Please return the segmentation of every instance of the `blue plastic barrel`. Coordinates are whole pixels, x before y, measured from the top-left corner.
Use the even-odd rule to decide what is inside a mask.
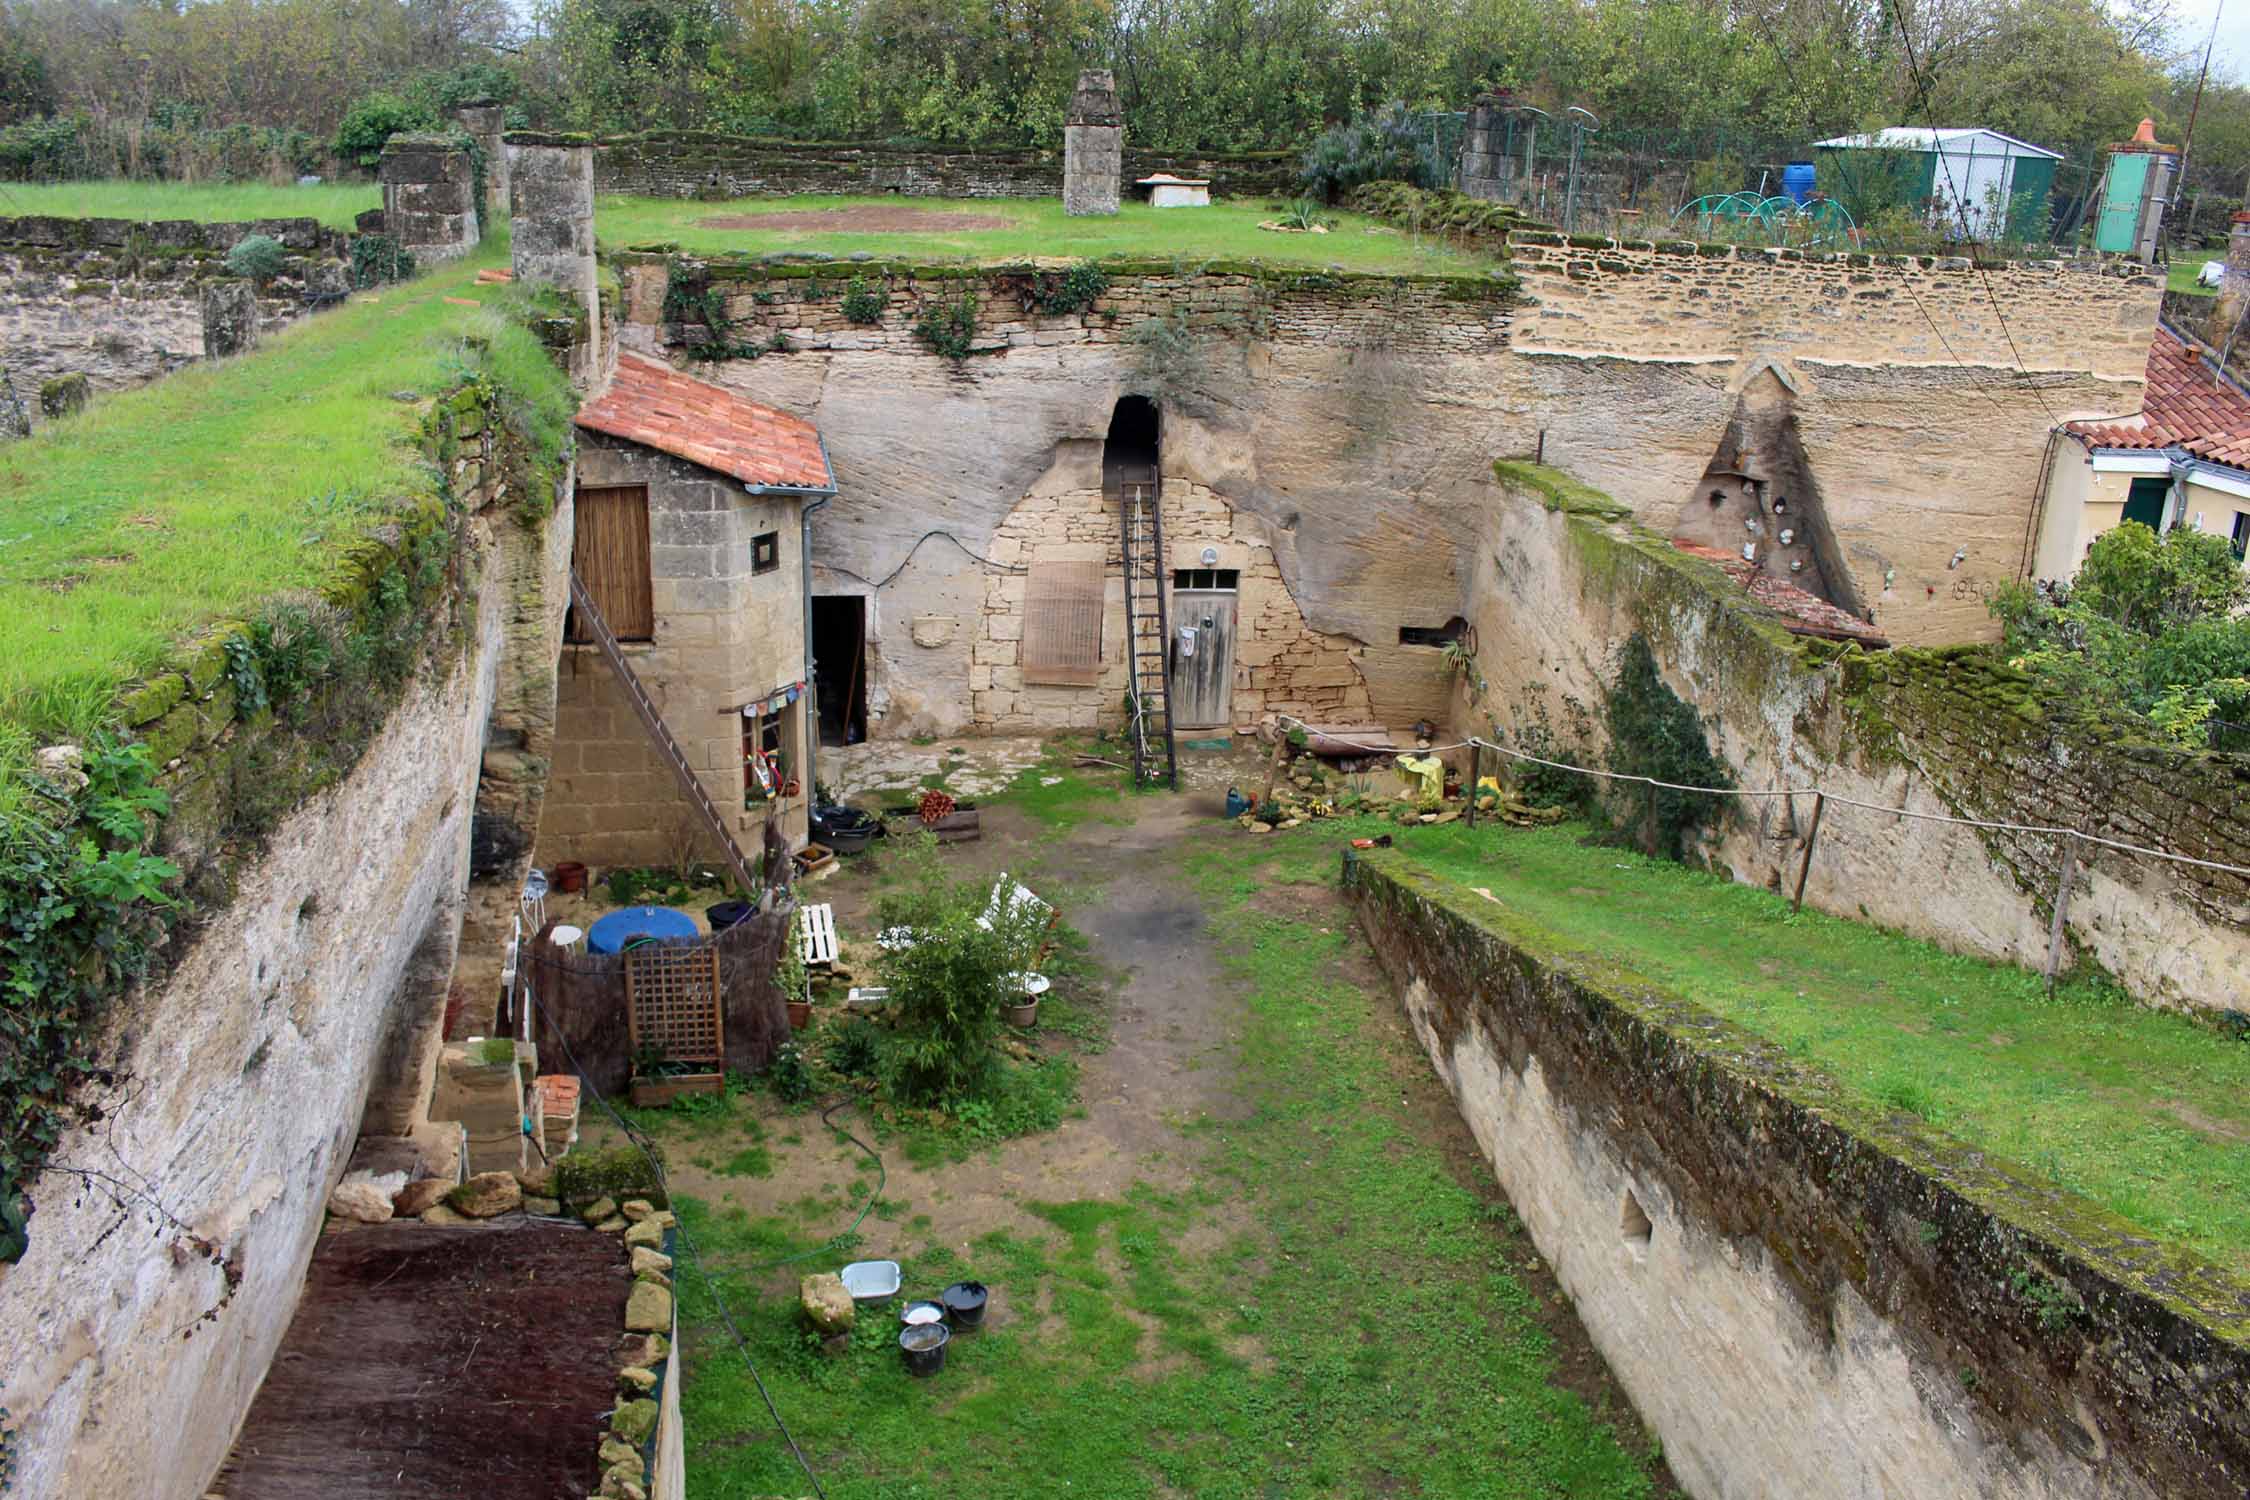
[[[1810,161],[1797,161],[1785,164],[1781,179],[1782,190],[1795,204],[1802,206],[1816,188],[1816,165]]]

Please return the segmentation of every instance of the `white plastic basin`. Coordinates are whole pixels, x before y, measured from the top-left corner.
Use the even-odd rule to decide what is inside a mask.
[[[881,1301],[897,1295],[901,1284],[900,1267],[894,1260],[854,1262],[845,1266],[839,1274],[846,1289],[855,1301]]]

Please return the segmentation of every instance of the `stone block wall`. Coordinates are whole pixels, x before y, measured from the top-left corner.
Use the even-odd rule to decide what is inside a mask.
[[[378,170],[383,192],[384,231],[426,265],[457,257],[473,249],[480,239],[480,213],[472,159],[456,137],[448,135],[398,134],[384,143]]]
[[[655,637],[648,643],[623,643],[623,651],[720,812],[733,820],[736,842],[754,855],[768,817],[778,815],[793,847],[807,838],[810,786],[802,784],[803,699],[790,713],[799,730],[793,756],[801,786],[797,796],[745,805],[741,707],[805,677],[801,534],[798,500],[748,495],[739,481],[634,445],[583,433],[577,478],[583,486],[648,485]],[[667,864],[717,857],[669,767],[657,751],[597,647],[569,645],[560,669],[552,770],[534,862],[545,868],[567,859],[595,866]],[[777,533],[778,566],[762,574],[753,572],[752,539],[765,532]]]
[[[2250,1468],[2250,1345],[2242,1329],[2250,1288],[2238,1275],[2149,1241],[2091,1204],[1993,1161],[1902,1115],[1872,1119],[1785,1053],[1637,975],[1581,954],[1387,850],[1348,865],[1346,884],[1365,933],[1431,1060],[1532,1237],[1687,1493],[1696,1497],[1977,1496],[2003,1500],[2142,1500],[2233,1492]],[[2069,1289],[2086,1311],[2058,1325],[2019,1289],[2025,1276]]]
[[[981,732],[1021,734],[1113,726],[1121,721],[1129,673],[1119,501],[1101,489],[1101,444],[1078,442],[1061,445],[1055,464],[1003,523],[992,544],[982,606],[972,638],[968,685],[971,727]],[[1231,725],[1249,728],[1266,712],[1288,713],[1322,722],[1365,721],[1371,712],[1357,644],[1309,628],[1280,573],[1263,521],[1228,504],[1224,496],[1183,476],[1166,476],[1163,486],[1167,580],[1175,568],[1218,567],[1239,573]],[[1020,661],[1027,580],[1021,569],[1033,560],[1102,562],[1105,579],[1100,679],[1091,687],[1025,682]],[[1207,546],[1218,553],[1215,564],[1201,561]]]
[[[290,251],[275,282],[252,293],[245,281],[234,294],[255,304],[257,335],[274,333],[307,313],[307,295],[339,295],[347,284],[344,236],[307,219],[208,224],[26,216],[0,219],[0,346],[8,350],[11,373],[27,399],[52,380],[82,374],[97,392],[143,384],[206,355],[205,290],[238,283],[223,263],[226,251],[247,233],[261,233],[281,241]]]
[[[663,132],[603,139],[595,145],[597,189],[600,193],[674,198],[883,193],[950,198],[1054,198],[1063,195],[1063,152],[1011,147],[901,147],[880,143],[807,143],[697,132]],[[1125,147],[1119,159],[1125,182],[1166,170],[1176,175],[1211,178],[1213,197],[1290,196],[1296,191],[1296,153],[1168,153]],[[556,139],[518,132],[510,140],[521,143]]]
[[[1569,704],[1585,709],[1596,724],[1614,649],[1636,629],[1647,636],[1666,680],[1706,721],[1713,748],[1745,788],[1821,788],[1830,793],[1804,895],[1808,904],[1931,939],[1959,950],[2043,967],[2067,840],[2052,835],[1983,831],[1877,809],[2064,828],[2222,863],[2250,866],[2250,768],[2239,759],[2136,744],[2118,727],[2076,723],[2067,704],[2041,704],[2021,677],[1983,648],[1845,654],[1792,637],[1719,572],[1616,516],[1621,511],[1551,471],[1503,466],[1471,587],[1485,695],[1456,703],[1456,728],[1516,735],[1545,721],[1580,764],[1599,764],[1599,733],[1577,734]],[[2178,1008],[2239,1007],[2250,986],[2250,880],[2080,843],[2066,913],[2067,957],[2090,956],[2143,999]],[[1811,796],[1744,801],[1707,843],[1710,860],[1743,883],[1793,889],[1810,829]]]

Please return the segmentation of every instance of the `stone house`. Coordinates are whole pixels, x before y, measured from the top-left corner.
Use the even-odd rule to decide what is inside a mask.
[[[2239,558],[2250,548],[2250,395],[2197,345],[2159,324],[2149,350],[2143,408],[2130,416],[2071,421],[2056,430],[2038,515],[2032,577],[2046,582],[2070,579],[2097,537],[2125,520],[2138,521],[2161,533],[2180,525],[2229,537]]]
[[[771,819],[794,848],[807,842],[814,755],[805,556],[809,516],[836,491],[825,448],[813,425],[641,357],[625,354],[610,384],[580,409],[573,566],[694,773],[743,848],[754,849]],[[547,866],[568,859],[595,866],[673,864],[714,854],[672,770],[646,732],[583,619],[573,610],[560,663],[555,761],[537,858]]]

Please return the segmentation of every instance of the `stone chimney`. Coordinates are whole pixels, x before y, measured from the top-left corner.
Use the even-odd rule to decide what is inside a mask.
[[[1111,215],[1120,211],[1123,124],[1121,106],[1112,71],[1105,69],[1082,70],[1066,116],[1063,193],[1066,215]]]
[[[572,296],[586,314],[583,344],[574,339],[570,370],[574,383],[585,389],[602,379],[602,335],[594,228],[593,146],[582,144],[545,144],[534,137],[509,140],[507,147],[512,219],[511,242],[513,275],[516,283],[553,285]]]

